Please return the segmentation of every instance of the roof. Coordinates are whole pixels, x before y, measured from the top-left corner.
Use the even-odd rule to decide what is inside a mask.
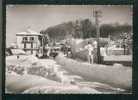
[[[26,35],[24,36],[31,35],[31,36],[34,35],[32,36],[37,35],[41,35],[41,34],[29,29],[28,30],[24,32],[16,33],[16,35]]]

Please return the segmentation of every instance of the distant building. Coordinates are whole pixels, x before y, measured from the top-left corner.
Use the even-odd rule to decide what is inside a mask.
[[[31,54],[35,54],[36,52],[39,48],[40,47],[39,36],[41,36],[41,34],[36,32],[29,29],[28,30],[24,32],[16,33],[16,38],[17,46],[19,49],[23,49],[26,53]]]

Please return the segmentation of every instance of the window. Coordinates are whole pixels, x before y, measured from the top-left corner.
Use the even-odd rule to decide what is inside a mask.
[[[28,40],[27,37],[23,37],[23,42],[26,42]]]
[[[30,41],[33,41],[34,39],[34,37],[30,37]]]
[[[23,37],[22,40],[23,45],[24,43],[24,49],[26,49],[26,47],[27,37]]]

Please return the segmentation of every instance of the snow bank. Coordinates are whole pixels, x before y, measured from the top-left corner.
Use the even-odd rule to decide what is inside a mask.
[[[38,63],[38,60],[35,56],[31,55],[20,55],[18,59],[17,56],[13,55],[14,56],[7,56],[6,59],[6,72],[7,72],[11,73],[12,71],[17,73],[18,74],[23,75],[21,74],[27,73],[27,69],[33,66],[35,66],[35,64],[39,64],[40,67],[40,63]]]
[[[25,94],[27,93],[32,94],[36,94],[40,93],[38,94],[54,93],[59,93],[63,94],[68,93],[74,94],[72,93],[91,93],[95,94],[102,93],[94,89],[82,86],[73,85],[69,84],[62,84],[58,82],[43,78],[38,76],[32,75],[21,75],[23,76],[12,74],[7,74],[6,77],[6,88],[10,91],[12,92],[10,93],[21,93]]]
[[[6,77],[6,85],[5,85],[8,90],[12,91],[12,93],[20,93],[30,88],[44,86],[57,86],[61,84],[55,81],[50,80],[45,78],[34,75],[21,75],[23,76],[19,75],[11,74],[7,74]]]
[[[25,55],[26,54],[25,51],[24,51],[20,49],[11,49],[13,55]]]
[[[39,94],[37,93],[42,94],[52,94],[50,93],[55,94],[55,93],[62,94],[85,94],[83,93],[88,94],[98,94],[102,93],[98,91],[97,90],[85,87],[80,87],[73,85],[64,85],[62,86],[51,86],[37,87],[32,88],[24,91],[23,93],[26,94],[26,93],[29,94],[27,93],[32,94]]]
[[[66,58],[61,54],[59,54],[56,58],[57,63],[63,66],[63,68],[77,75],[79,75],[85,78],[86,80],[99,82],[109,84],[112,86],[118,87],[126,89],[131,89],[132,87],[132,68],[128,67],[121,67],[109,66],[93,64],[81,63],[71,59],[67,58]]]
[[[7,61],[6,68],[6,72],[10,73],[14,72],[21,75],[26,74],[34,75],[39,76],[50,79],[56,81],[63,83],[65,83],[70,84],[73,80],[74,82],[74,77],[68,77],[68,75],[63,75],[67,73],[69,72],[67,72],[61,68],[61,66],[57,64],[56,63],[54,60],[48,59],[37,59],[36,57],[32,56],[21,56],[18,60],[16,57],[12,56],[10,57],[8,57],[6,61]],[[12,63],[13,62],[15,63]]]
[[[71,59],[68,59],[64,57],[60,54],[57,58],[56,56],[56,61],[55,61],[51,59],[38,59],[35,57],[30,55],[28,56],[22,55],[18,60],[16,56],[10,56],[6,58],[6,65],[12,64],[10,65],[15,66],[15,70],[17,67],[19,72],[24,66],[28,72],[26,73],[28,74],[20,74],[15,71],[13,71],[9,74],[10,73],[6,73],[6,87],[10,92],[15,93],[20,93],[24,91],[24,93],[101,93],[97,90],[94,89],[97,88],[103,88],[107,89],[114,90],[112,87],[101,84],[93,83],[94,81],[98,82],[107,83],[114,86],[124,88],[130,88],[132,83],[131,82],[131,74],[132,69],[125,68],[120,65],[116,64],[113,66],[95,65],[97,64],[91,65],[87,63],[80,63],[75,61]],[[79,84],[80,81],[77,80],[86,81],[92,81],[88,84],[84,82]],[[7,71],[7,67],[9,67],[10,66],[5,66]],[[21,65],[21,67],[20,67],[16,65]],[[114,77],[118,75],[120,77]]]
[[[38,61],[37,57],[36,57],[32,55],[19,55],[19,56],[18,60],[16,55],[12,55],[14,56],[7,56],[6,59],[6,66],[9,65],[21,65],[25,67],[29,67],[32,63],[36,63]]]

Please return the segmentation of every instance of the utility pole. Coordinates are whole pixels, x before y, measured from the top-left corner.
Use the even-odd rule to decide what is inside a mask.
[[[97,45],[97,63],[100,64],[101,62],[100,48],[99,42],[100,34],[100,30],[99,21],[99,17],[101,17],[101,11],[97,10],[94,10],[93,13],[95,19],[96,31]]]

